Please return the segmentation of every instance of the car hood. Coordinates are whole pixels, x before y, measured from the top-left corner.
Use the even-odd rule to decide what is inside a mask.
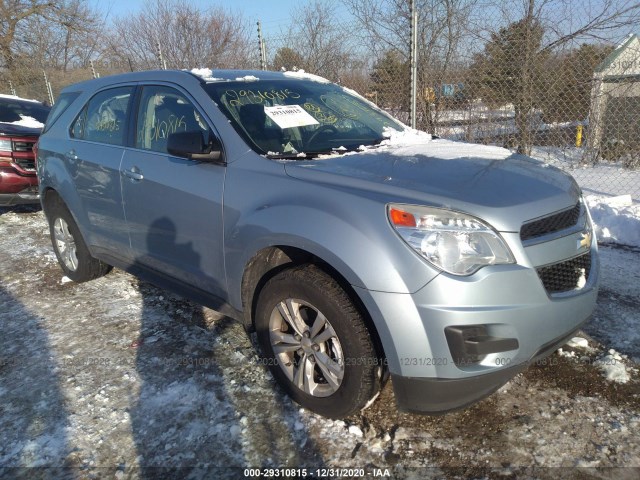
[[[24,126],[22,125],[10,123],[4,123],[0,122],[0,135],[11,136],[39,136],[42,130],[42,127],[36,127],[38,128]]]
[[[503,148],[442,140],[427,140],[413,144],[389,144],[363,152],[304,161],[287,162],[284,167],[288,175],[297,179],[326,184],[349,191],[360,190],[385,202],[410,203],[443,207],[465,212],[482,218],[501,231],[518,232],[523,222],[575,205],[579,201],[580,190],[573,178],[556,168],[522,155],[514,154]]]

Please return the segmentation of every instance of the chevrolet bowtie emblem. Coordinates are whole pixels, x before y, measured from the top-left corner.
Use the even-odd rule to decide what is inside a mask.
[[[591,244],[592,240],[592,235],[591,231],[585,231],[581,233],[581,237],[577,242],[577,249],[580,250],[583,248],[589,248]]]

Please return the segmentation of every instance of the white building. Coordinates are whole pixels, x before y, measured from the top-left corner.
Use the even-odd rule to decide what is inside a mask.
[[[640,166],[640,40],[637,35],[631,34],[596,68],[593,78],[589,127],[590,131],[588,147],[595,160],[602,159],[615,161],[621,159],[629,166]]]

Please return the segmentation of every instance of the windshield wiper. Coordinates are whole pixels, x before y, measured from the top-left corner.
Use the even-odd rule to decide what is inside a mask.
[[[380,138],[371,143],[360,145],[354,148],[338,147],[323,151],[310,151],[291,153],[275,153],[271,152],[265,155],[268,159],[279,159],[302,160],[317,158],[317,157],[325,155],[341,155],[350,152],[357,152],[364,151],[367,149],[373,149],[379,147],[384,138]],[[364,149],[360,148],[364,146]]]
[[[332,155],[345,153],[347,150],[342,151],[334,150],[328,151],[303,152],[295,153],[269,153],[265,156],[270,159],[282,159],[301,160],[306,160],[316,158],[322,155]]]

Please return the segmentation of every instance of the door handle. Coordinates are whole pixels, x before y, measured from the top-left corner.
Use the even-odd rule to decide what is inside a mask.
[[[141,181],[144,177],[140,170],[136,167],[131,168],[133,169],[123,171],[123,174],[129,178],[134,181]]]
[[[78,160],[78,157],[74,149],[69,151],[64,154],[65,158],[71,161],[75,161]]]

